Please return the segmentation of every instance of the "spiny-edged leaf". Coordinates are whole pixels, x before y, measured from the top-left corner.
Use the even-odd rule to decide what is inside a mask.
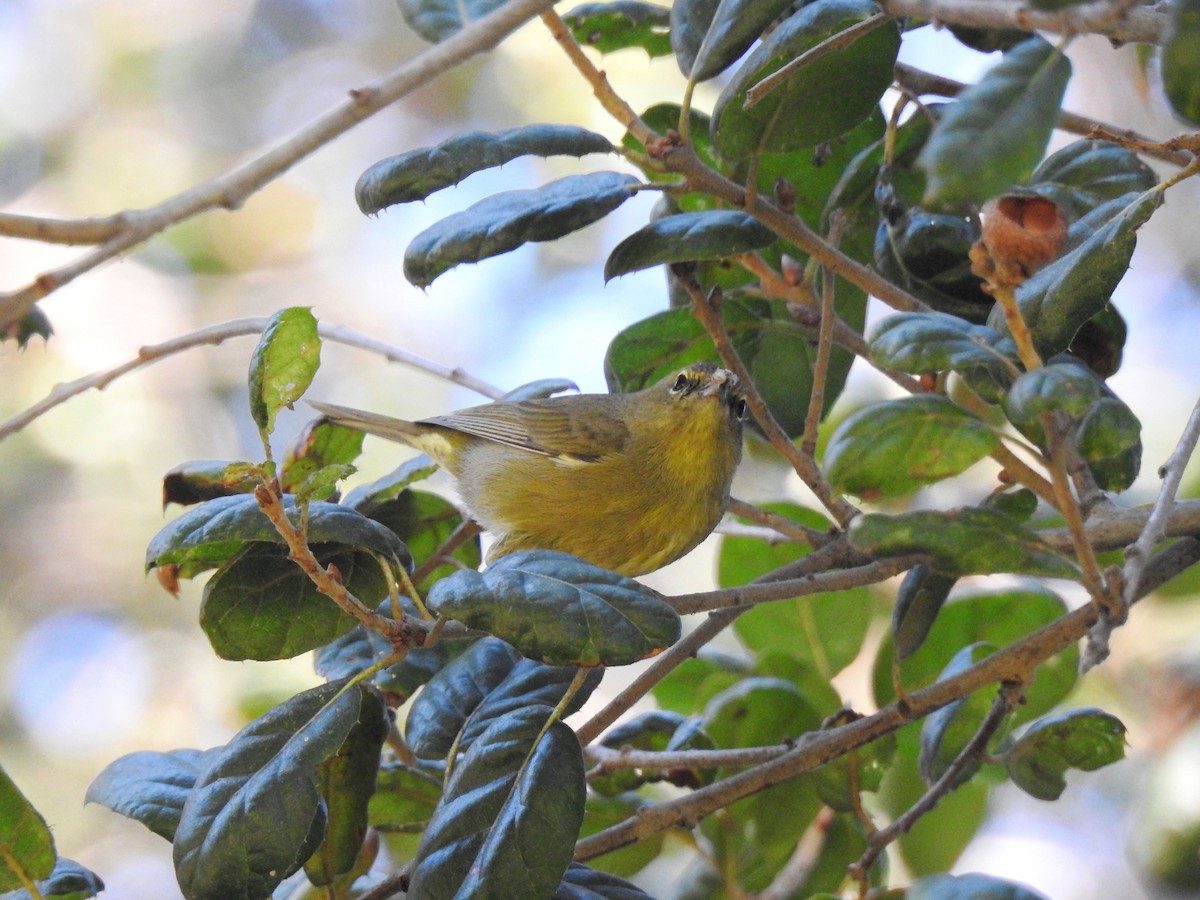
[[[410,709],[405,727],[405,736],[414,753],[422,759],[443,759],[449,751],[468,716],[512,671],[521,660],[520,654],[505,642],[493,637],[485,637],[477,642],[429,681]]]
[[[679,29],[680,40],[673,41],[678,63],[683,74],[698,82],[707,80],[719,74],[739,59],[771,23],[791,5],[790,0],[720,0],[713,9],[709,3],[678,3],[686,12],[689,27]],[[707,21],[697,21],[697,14],[707,15]]]
[[[889,22],[862,37],[848,47],[830,53],[793,72],[786,80],[749,110],[743,107],[749,89],[807,50],[834,34],[880,11],[870,0],[826,0],[805,6],[782,23],[744,61],[718,99],[713,111],[712,130],[716,150],[727,159],[741,159],[761,152],[781,152],[810,147],[850,130],[869,116],[892,81],[893,69],[900,42],[899,28]]]
[[[679,617],[656,593],[632,579],[598,567],[576,557],[556,551],[533,550],[504,555],[482,573],[462,570],[435,583],[426,600],[430,610],[493,634],[513,645],[525,656],[554,665],[607,666],[628,664],[660,652],[680,637]]]
[[[83,900],[96,896],[105,889],[104,883],[95,873],[73,860],[63,857],[57,857],[53,870],[49,876],[36,882],[35,886],[40,897],[61,900]],[[26,890],[22,889],[1,894],[0,900],[30,900],[31,894]]]
[[[1029,177],[1045,151],[1072,68],[1062,52],[1036,35],[1016,46],[975,85],[964,91],[942,116],[919,158],[919,165],[927,172],[928,182],[923,204],[932,208],[981,203]]]
[[[542,733],[552,713],[552,708],[534,704],[496,720],[470,745],[455,769],[418,849],[408,894],[432,900],[456,897],[545,897],[553,894],[569,864],[582,820],[586,790],[581,749],[573,731],[558,720]]]
[[[932,786],[948,769],[975,735],[993,702],[994,688],[977,691],[936,710],[923,721],[920,738],[919,768],[923,781]],[[993,653],[996,647],[980,642],[962,648],[951,660],[939,677],[939,681],[954,677]],[[952,788],[971,778],[981,765],[981,759],[976,757],[962,768],[952,783]]]
[[[1055,552],[1034,532],[997,510],[978,507],[969,507],[948,511],[921,511],[896,515],[868,514],[857,519],[850,532],[852,543],[870,555],[889,556],[926,553],[932,556],[937,570],[947,575],[991,574],[1004,572],[1049,577],[1074,578],[1079,574],[1075,565]]]
[[[594,869],[581,863],[571,862],[551,900],[652,900],[651,896],[632,883],[614,874]]]
[[[175,466],[163,476],[163,508],[171,504],[192,505],[220,497],[253,492],[260,481],[248,475],[253,466],[247,463],[224,460],[191,460]]]
[[[1095,770],[1124,758],[1126,727],[1117,717],[1096,708],[1082,708],[1035,721],[1018,737],[1004,754],[1004,763],[1014,784],[1033,796],[1043,800],[1057,800],[1066,787],[1065,774],[1068,769]]]
[[[324,801],[327,817],[324,840],[312,857],[304,864],[309,881],[318,886],[331,885],[340,876],[353,871],[360,858],[368,825],[368,804],[376,789],[376,777],[380,760],[380,751],[388,730],[387,711],[379,694],[364,693],[357,721],[336,753],[324,760],[317,769],[318,785]]]
[[[919,649],[931,629],[957,578],[937,571],[924,564],[919,564],[908,572],[899,589],[893,613],[891,626],[896,658],[901,661]]]
[[[525,243],[553,240],[591,224],[614,210],[633,195],[640,181],[631,175],[612,172],[598,172],[565,177],[536,189],[508,191],[493,195],[436,223],[416,236],[405,251],[404,276],[417,287],[426,287],[441,274],[463,262],[475,262],[510,251]]]
[[[1200,125],[1200,3],[1195,0],[1175,0],[1170,7],[1170,23],[1161,56],[1163,88],[1172,109],[1178,117],[1193,125]]]
[[[369,806],[369,818],[372,826],[384,831],[398,830],[426,822],[431,816],[442,793],[442,780],[441,773],[393,762],[389,762],[379,767],[375,794],[371,798]]]
[[[1111,142],[1085,139],[1073,142],[1046,158],[1031,175],[1028,181],[1029,186],[1039,194],[1050,197],[1071,219],[1077,219],[1103,203],[1131,193],[1141,193],[1153,187],[1158,180],[1153,170],[1134,152]]]
[[[318,590],[312,581],[288,556],[283,547],[260,543],[249,545],[217,570],[204,587],[199,622],[218,656],[230,660],[269,660],[290,658],[326,644],[353,628],[356,620]],[[317,546],[313,548],[320,564],[336,566],[347,589],[370,605],[389,592],[389,580],[372,554]]]
[[[923,644],[900,664],[901,683],[910,692],[930,684],[962,647],[975,642],[986,642],[1002,648],[1062,617],[1068,611],[1062,599],[1047,591],[1038,590],[968,595],[956,597],[944,605]],[[1050,710],[1065,697],[1077,680],[1078,647],[1071,645],[1067,650],[1042,664],[1035,679],[1026,692],[1025,702],[1013,716],[1018,721],[1027,721]],[[895,699],[892,677],[893,642],[886,640],[877,655],[872,680],[876,703],[884,707]]]
[[[220,749],[201,750],[181,749],[167,752],[144,751],[127,754],[108,764],[88,787],[84,802],[98,803],[122,815],[140,822],[153,832],[169,841],[173,840],[186,799],[200,774],[215,758]]]
[[[280,482],[285,492],[293,493],[318,471],[330,466],[348,465],[360,455],[365,434],[361,431],[327,421],[318,419],[307,424],[290,444],[284,459],[280,476]]]
[[[244,727],[215,757],[197,780],[182,811],[173,846],[177,878],[185,896],[199,900],[264,897],[311,856],[322,840],[326,818],[325,806],[316,784],[318,766],[340,748],[359,719],[364,704],[380,702],[365,688],[335,681],[298,694]]]
[[[962,875],[936,874],[919,879],[910,884],[904,894],[905,900],[1049,900],[1046,896],[1024,885],[989,875],[971,873]]]
[[[776,235],[767,227],[747,214],[731,210],[714,210],[679,214],[660,218],[630,235],[617,245],[606,260],[604,274],[605,280],[660,264],[713,259],[723,259],[766,247],[775,241]]]
[[[439,43],[457,33],[470,24],[503,5],[504,0],[397,0],[401,12],[407,24],[423,38],[432,43]]]
[[[146,556],[146,569],[172,564],[181,564],[185,578],[222,564],[243,551],[248,544],[261,542],[284,545],[283,539],[260,508],[254,497],[242,495],[214,499],[189,510],[163,528],[150,542]],[[314,502],[309,505],[308,538],[311,543],[327,543],[362,549],[383,556],[396,570],[412,568],[411,556],[401,540],[388,529],[355,511],[337,504]],[[301,517],[289,496],[285,501],[288,517],[297,526]]]
[[[374,214],[389,206],[424,199],[436,191],[455,185],[472,173],[501,165],[525,155],[547,156],[560,155],[582,156],[593,153],[607,153],[613,149],[611,143],[601,135],[576,126],[549,124],[538,124],[494,132],[471,131],[458,135],[433,147],[422,148],[376,162],[361,175],[355,187],[355,197],[363,214]]]
[[[870,499],[900,496],[962,472],[989,454],[999,443],[999,437],[975,415],[942,395],[926,394],[870,405],[855,412],[841,423],[830,438],[825,451],[826,474],[833,486],[839,490]]]
[[[1137,195],[1130,194],[1103,204],[1070,229],[1069,243],[1079,234],[1088,234],[1072,251],[1038,272],[1014,291],[1023,317],[1033,333],[1035,347],[1046,358],[1065,350],[1081,326],[1107,306],[1110,297],[1127,270],[1136,245],[1136,230],[1146,222],[1162,201],[1162,191],[1153,191]],[[997,307],[987,323],[998,330],[1006,331],[1002,311]]]
[[[284,407],[289,407],[301,397],[310,384],[320,364],[321,341],[317,331],[317,322],[309,307],[293,307],[276,312],[269,320],[251,359],[249,375],[249,398],[252,417],[263,435],[273,432],[276,414]]]
[[[630,0],[613,0],[613,2],[582,3],[562,16],[578,43],[598,49],[601,53],[608,53],[631,47],[640,47],[652,58],[671,53],[669,25],[670,11],[662,6]]]
[[[820,727],[821,719],[794,684],[781,678],[750,677],[715,696],[708,704],[703,717],[703,729],[720,748],[761,746],[778,743]]]
[[[986,326],[972,324],[956,316],[938,312],[902,312],[883,319],[870,338],[871,358],[882,366],[914,374],[922,374],[976,367],[1004,369],[1017,364],[1017,353],[1011,339]]]
[[[0,890],[14,890],[20,888],[28,881],[37,881],[50,877],[55,865],[56,855],[52,834],[45,821],[4,770],[0,768],[0,843],[7,851],[0,865]]]

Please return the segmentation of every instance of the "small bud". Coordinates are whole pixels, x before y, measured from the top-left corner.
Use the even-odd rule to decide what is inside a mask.
[[[1004,194],[988,202],[982,210],[983,220],[982,238],[971,250],[972,271],[992,284],[1011,288],[1020,284],[1060,255],[1067,233],[1067,221],[1058,205],[1045,197],[1029,194]]]
[[[791,286],[796,286],[802,282],[804,274],[804,266],[799,263],[796,259],[784,253],[781,258],[781,273],[785,282]]]
[[[155,574],[160,585],[167,591],[175,597],[179,597],[179,578],[180,566],[177,564],[167,564],[156,567]]]
[[[775,182],[774,187],[774,191],[775,201],[781,210],[789,214],[794,213],[797,194],[795,186],[786,179],[782,177],[778,177]]]

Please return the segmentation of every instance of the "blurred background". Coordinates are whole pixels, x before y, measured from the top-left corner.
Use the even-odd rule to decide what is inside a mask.
[[[451,271],[422,293],[403,280],[400,261],[409,238],[436,220],[498,190],[531,186],[599,162],[523,160],[472,177],[455,189],[368,220],[357,211],[352,190],[360,171],[381,158],[444,139],[467,128],[496,129],[538,121],[583,124],[616,139],[621,135],[542,29],[534,24],[507,41],[495,53],[452,71],[317,152],[234,211],[202,214],[56,292],[42,305],[56,331],[51,341],[0,345],[0,420],[14,415],[64,383],[132,359],[141,348],[211,324],[305,304],[325,323],[347,326],[507,388],[539,377],[567,377],[586,390],[604,390],[602,362],[607,343],[621,328],[666,307],[665,280],[654,270],[602,283],[606,250],[645,221],[653,198],[630,201],[601,223],[568,238]],[[257,459],[261,452],[246,404],[245,372],[255,339],[242,337],[166,360],[71,400],[0,444],[0,763],[52,825],[59,852],[97,871],[120,900],[178,897],[167,844],[137,824],[82,801],[87,785],[104,765],[125,752],[219,745],[263,709],[316,682],[309,658],[262,664],[223,662],[214,656],[196,622],[202,586],[188,583],[176,600],[143,575],[144,546],[175,511],[161,509],[160,478],[171,466],[195,458]],[[148,206],[256,156],[424,48],[389,0],[3,0],[0,4],[0,202],[8,212],[70,218]],[[1051,805],[1001,791],[984,831],[958,867],[1021,879],[1055,898],[1173,896],[1144,876],[1170,837],[1200,832],[1200,737],[1193,727],[1200,676],[1199,614],[1186,584],[1140,606],[1115,639],[1113,659],[1086,679],[1072,705],[1102,704],[1130,725],[1130,761],[1092,775],[1075,774],[1064,800]],[[1114,299],[1131,326],[1124,367],[1110,382],[1142,418],[1146,448],[1142,477],[1121,503],[1146,503],[1200,389],[1195,180],[1172,190],[1166,206],[1141,233],[1135,265]],[[1115,51],[1102,39],[1075,41],[1068,108],[1161,138],[1179,133],[1133,47]],[[313,396],[415,418],[478,401],[461,387],[328,342]],[[683,82],[673,61],[626,50],[603,61],[611,82],[636,109],[679,97]],[[995,60],[965,49],[946,33],[927,28],[906,37],[902,60],[968,81]],[[16,289],[82,251],[24,241],[0,240],[0,290]],[[651,580],[674,593],[713,585],[711,543]],[[748,499],[802,493],[778,467],[758,460],[742,473],[734,492]],[[363,481],[392,469],[403,452],[371,441],[359,465]],[[842,401],[842,410],[890,390],[878,377],[859,371]],[[299,411],[279,417],[281,447],[309,417]],[[853,682],[846,697],[864,710],[870,698]],[[709,109],[714,93],[706,86],[695,105]]]

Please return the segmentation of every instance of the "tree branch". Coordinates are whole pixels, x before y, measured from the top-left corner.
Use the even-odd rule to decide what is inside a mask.
[[[1108,0],[1072,5],[1059,10],[1036,10],[1022,0],[878,0],[879,5],[890,15],[932,21],[939,24],[954,24],[979,27],[1052,32],[1065,35],[1098,34],[1118,43],[1135,42],[1157,44],[1162,42],[1166,31],[1169,4],[1161,2],[1148,6],[1139,5],[1141,0]]]

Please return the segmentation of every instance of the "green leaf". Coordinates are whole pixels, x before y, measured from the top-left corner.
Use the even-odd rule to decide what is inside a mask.
[[[423,38],[432,43],[438,43],[454,35],[470,24],[502,6],[505,0],[396,0],[407,24]]]
[[[895,515],[869,514],[859,517],[851,528],[850,534],[853,544],[864,552],[876,556],[899,556],[922,552],[931,555],[936,569],[946,575],[962,576],[974,574],[1010,573],[1049,577],[1074,578],[1079,575],[1075,565],[1056,553],[1035,533],[998,510],[978,507],[968,507],[949,511],[922,511]]]
[[[496,635],[516,647],[523,655],[554,665],[602,666],[623,665],[657,654],[679,638],[680,618],[656,593],[633,580],[561,552],[534,550],[505,555],[482,573],[462,570],[434,584],[426,601],[432,611]]]
[[[95,873],[73,860],[60,856],[55,862],[54,869],[47,878],[37,881],[35,885],[41,898],[59,898],[59,900],[82,900],[96,896],[105,889],[104,883]],[[30,900],[31,895],[28,890],[22,889],[0,894],[0,900]]]
[[[20,888],[28,881],[37,881],[51,877],[57,858],[52,834],[44,819],[27,799],[5,771],[0,768],[0,844],[7,850],[0,862],[0,890],[14,890]]]
[[[326,809],[316,785],[318,766],[341,748],[360,717],[364,704],[377,704],[379,700],[362,687],[336,681],[298,694],[248,725],[223,747],[198,779],[183,809],[173,844],[176,873],[183,893],[193,900],[227,900],[232,897],[264,897],[305,862],[321,842],[326,821]]]
[[[278,311],[270,318],[251,359],[249,377],[249,398],[252,417],[264,437],[273,431],[276,415],[281,408],[289,407],[301,397],[310,384],[320,364],[321,341],[317,331],[317,321],[309,308],[295,307]]]
[[[1047,900],[1046,896],[1023,885],[985,874],[972,873],[963,875],[935,874],[918,880],[909,885],[905,893],[905,900]]]
[[[722,164],[713,152],[710,135],[710,116],[692,107],[688,115],[688,128],[692,143],[692,148],[701,162],[711,168],[722,171]],[[659,134],[666,134],[670,131],[679,129],[682,116],[682,107],[675,103],[660,103],[647,108],[640,117],[648,127]],[[659,201],[671,201],[663,204],[671,214],[681,211],[692,212],[716,208],[718,202],[710,194],[699,192],[665,195]],[[641,163],[635,158],[632,162],[639,165],[647,179],[653,182],[679,183],[679,176],[673,173],[666,173],[655,167]],[[649,156],[647,148],[635,137],[627,131],[622,140],[622,146],[641,155]]]
[[[927,173],[928,183],[923,205],[935,208],[981,203],[1029,177],[1046,149],[1072,68],[1063,53],[1036,35],[1016,46],[975,85],[968,88],[947,108],[917,162]]]
[[[708,704],[703,717],[703,728],[718,747],[727,748],[761,746],[776,744],[820,728],[820,717],[792,682],[774,678],[750,677],[716,695]]]
[[[396,499],[412,484],[425,479],[438,470],[438,466],[425,454],[407,460],[396,469],[371,483],[356,487],[347,493],[342,502],[344,506],[361,511],[366,510],[365,514],[369,515],[369,511]]]
[[[860,793],[877,793],[896,751],[896,739],[894,734],[888,734],[823,765],[814,772],[814,779],[817,790],[823,801],[835,811],[853,813],[860,801]],[[836,884],[829,889],[836,889]]]
[[[1003,407],[1010,420],[1025,433],[1041,443],[1043,439],[1040,417],[1060,412],[1073,420],[1080,418],[1101,395],[1102,384],[1093,373],[1074,361],[1054,363],[1022,374],[1013,382]]]
[[[900,41],[899,29],[889,23],[866,34],[850,46],[828,54],[792,73],[786,80],[749,110],[743,108],[748,90],[781,67],[835,33],[880,12],[870,0],[823,0],[805,6],[783,22],[747,57],[722,92],[713,111],[712,130],[715,147],[726,159],[742,159],[758,153],[790,151],[812,146],[845,133],[869,116],[890,84]]]
[[[676,667],[654,687],[653,692],[656,701],[662,708],[689,715],[701,712],[712,697],[743,679],[750,669],[742,658],[706,649],[693,658],[685,660]]]
[[[713,749],[713,741],[703,730],[701,722],[697,719],[689,719],[675,712],[656,710],[640,714],[606,732],[601,744],[605,747],[618,750],[627,747],[638,750],[658,751],[692,749]],[[635,790],[644,784],[660,781],[665,779],[678,786],[698,787],[711,779],[694,770],[673,770],[665,776],[658,771],[623,768],[591,779],[590,786],[595,792],[608,796],[615,796],[623,792]]]
[[[324,840],[312,857],[304,864],[307,877],[316,886],[332,885],[339,876],[352,872],[359,862],[368,825],[368,804],[376,789],[376,778],[380,761],[380,751],[388,730],[387,712],[378,694],[366,693],[361,706],[358,720],[337,752],[323,761],[318,768],[318,786],[325,804],[327,818]]]
[[[347,466],[361,454],[364,432],[319,419],[307,424],[293,440],[285,455],[280,476],[281,485],[286,493],[297,493],[297,489],[320,470],[333,466]]]
[[[1195,0],[1176,0],[1170,6],[1170,21],[1161,55],[1162,80],[1165,94],[1174,112],[1183,120],[1193,125],[1200,125],[1200,3]]]
[[[941,573],[924,564],[918,564],[908,572],[899,589],[893,613],[891,626],[896,658],[901,661],[916,652],[925,640],[950,592],[958,579],[954,576]]]
[[[239,495],[212,500],[189,510],[159,531],[147,547],[146,569],[172,564],[182,565],[184,577],[191,577],[198,573],[225,563],[253,543],[266,543],[284,546],[284,541],[252,496]],[[315,502],[309,504],[308,539],[313,544],[327,543],[356,548],[383,556],[396,571],[412,568],[411,554],[397,536],[388,529],[357,512],[337,504]],[[299,513],[290,497],[284,499],[288,517],[295,525],[299,525]]]
[[[1013,341],[989,327],[973,324],[959,317],[939,312],[924,313],[906,312],[890,316],[881,322],[870,338],[871,359],[884,367],[914,374],[923,374],[977,367],[1006,371],[1017,364],[1018,359]]]
[[[656,265],[699,260],[724,259],[766,247],[777,239],[771,230],[749,215],[731,210],[713,210],[665,216],[638,230],[620,242],[610,254],[605,264],[604,276],[606,280]]]
[[[824,458],[827,477],[835,488],[870,500],[900,496],[962,472],[989,454],[999,443],[999,437],[976,416],[942,395],[926,394],[871,405],[858,410],[843,421],[829,439]]]
[[[88,787],[84,802],[98,803],[122,815],[140,822],[153,832],[169,841],[173,840],[185,802],[197,779],[218,754],[219,750],[182,749],[166,752],[144,751],[127,754],[108,764]]]
[[[435,192],[457,184],[473,173],[502,165],[522,156],[531,155],[546,157],[557,155],[582,156],[593,153],[607,153],[613,150],[611,143],[601,135],[576,126],[548,124],[539,124],[493,132],[472,131],[457,135],[433,147],[422,148],[384,159],[368,168],[360,177],[355,188],[355,195],[360,211],[369,215],[396,204],[422,200]]]
[[[576,40],[582,45],[592,47],[604,54],[631,47],[640,47],[652,58],[669,54],[671,50],[669,25],[670,11],[664,7],[635,0],[613,0],[613,2],[582,3],[562,16]]]
[[[778,16],[788,10],[790,0],[722,0],[714,5],[709,2],[688,2],[684,1],[672,13],[672,41],[682,73],[697,82],[705,81],[719,74],[739,59]]]
[[[1034,191],[1053,200],[1072,220],[1081,217],[1105,202],[1133,193],[1149,191],[1159,181],[1154,172],[1135,152],[1107,141],[1083,139],[1073,142],[1045,159],[1030,176],[1028,184]]]
[[[192,460],[177,465],[163,476],[163,508],[171,504],[192,505],[221,497],[253,492],[260,482],[248,474],[252,466],[248,463],[219,460]]]
[[[1086,234],[1072,251],[1038,272],[1014,291],[1021,313],[1033,334],[1036,349],[1045,359],[1065,350],[1082,325],[1106,307],[1113,292],[1127,270],[1136,245],[1136,230],[1147,221],[1163,200],[1161,191],[1129,195],[1104,203],[1070,229],[1069,241]],[[1006,332],[1002,311],[997,306],[988,322],[993,328]]]
[[[926,784],[931,786],[940,779],[974,737],[993,703],[994,688],[985,688],[940,708],[926,717],[921,727],[919,765],[920,773]],[[996,647],[980,642],[963,647],[951,660],[939,677],[939,681],[951,678],[963,672],[993,653]],[[970,779],[979,768],[982,761],[978,755],[962,769],[950,784],[955,787]]]
[[[417,287],[427,287],[441,274],[463,262],[475,262],[510,251],[525,243],[552,240],[582,228],[602,218],[631,197],[641,182],[631,175],[612,172],[598,172],[566,177],[532,190],[514,190],[493,195],[429,227],[415,237],[405,252],[404,276]]]
[[[561,883],[550,900],[652,900],[651,896],[635,885],[613,874],[596,870],[580,863],[572,862],[564,875]]]
[[[39,306],[33,306],[28,312],[17,321],[15,325],[0,335],[0,340],[15,338],[19,349],[25,349],[32,337],[39,336],[48,342],[53,333],[53,329],[49,319]]]
[[[430,818],[442,793],[442,777],[440,773],[389,761],[381,766],[378,771],[376,791],[369,802],[369,819],[373,827],[386,831],[395,831],[418,825],[423,826]]]
[[[586,789],[581,749],[573,731],[559,720],[545,728],[553,709],[534,704],[497,719],[468,746],[466,754],[455,767],[417,853],[408,893],[415,897],[544,897],[552,895],[570,864],[583,816]]]
[[[1070,711],[1034,722],[1018,737],[1004,754],[1004,763],[1014,784],[1040,800],[1057,800],[1066,787],[1065,773],[1069,768],[1092,771],[1124,759],[1126,727],[1114,716],[1096,708],[1083,708]]]
[[[580,840],[605,829],[622,823],[653,804],[636,793],[626,793],[612,798],[593,792],[589,792],[585,808],[584,820],[580,830]],[[614,876],[629,877],[643,869],[662,854],[665,841],[671,833],[663,830],[643,840],[638,840],[592,860],[591,864]],[[570,868],[559,890],[578,890],[578,886],[568,889],[567,881],[571,874]],[[596,900],[589,895],[583,894],[579,900]],[[560,896],[577,897],[579,893],[567,893]],[[618,893],[615,897],[619,900],[623,896]]]
[[[1079,423],[1076,438],[1078,451],[1088,463],[1101,488],[1110,491],[1121,491],[1130,487],[1139,472],[1142,453],[1140,421],[1124,402],[1114,396],[1105,396],[1097,400]]]

